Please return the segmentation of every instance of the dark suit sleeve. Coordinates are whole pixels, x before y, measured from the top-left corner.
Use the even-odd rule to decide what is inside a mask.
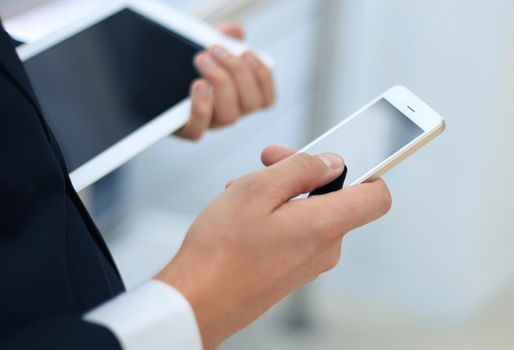
[[[36,349],[69,350],[122,350],[121,345],[114,335],[107,328],[83,321],[80,317],[64,316],[46,320],[31,324],[16,330],[7,336],[2,335],[0,339],[0,349],[5,350],[32,350]]]

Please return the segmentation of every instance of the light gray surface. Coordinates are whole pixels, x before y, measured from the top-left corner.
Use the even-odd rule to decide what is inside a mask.
[[[23,12],[36,6],[50,2],[50,0],[0,0],[0,16],[5,19]]]
[[[394,196],[394,208],[388,217],[351,235],[346,242],[345,267],[340,270],[333,282],[346,292],[370,301],[380,302],[421,314],[435,322],[460,322],[479,310],[483,304],[511,281],[514,275],[512,200],[514,196],[513,187],[505,185],[514,171],[511,150],[514,146],[511,134],[512,126],[513,66],[514,4],[510,1],[437,1],[423,2],[366,0],[358,2],[346,1],[342,11],[343,16],[333,29],[343,34],[333,54],[332,78],[320,91],[326,98],[324,123],[332,124],[392,84],[404,84],[445,115],[449,127],[442,137],[402,164],[386,176]]]

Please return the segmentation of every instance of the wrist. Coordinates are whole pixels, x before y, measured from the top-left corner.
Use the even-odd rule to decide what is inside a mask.
[[[226,330],[227,322],[223,321],[218,309],[224,301],[222,300],[216,300],[215,294],[211,292],[207,283],[202,283],[202,279],[195,277],[192,274],[180,272],[186,270],[178,267],[176,262],[168,266],[155,277],[156,280],[166,283],[181,293],[191,306],[195,316],[201,336],[204,350],[210,350],[214,349],[222,343],[229,335]],[[210,276],[207,272],[205,275]]]

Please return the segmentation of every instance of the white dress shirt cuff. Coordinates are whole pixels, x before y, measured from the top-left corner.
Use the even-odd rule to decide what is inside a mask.
[[[87,321],[101,325],[111,330],[118,339],[125,350],[146,350],[150,349],[157,350],[163,349],[186,350],[202,350],[202,343],[200,334],[193,310],[186,298],[174,288],[162,282],[152,280],[132,291],[125,293],[87,313],[83,318]]]

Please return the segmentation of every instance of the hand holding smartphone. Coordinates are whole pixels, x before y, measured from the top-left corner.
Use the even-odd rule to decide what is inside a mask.
[[[343,157],[347,168],[343,177],[311,193],[312,196],[339,190],[344,186],[352,186],[363,182],[376,180],[402,161],[428,143],[445,130],[445,123],[441,115],[406,88],[396,85],[308,145],[299,151],[313,155],[328,152],[337,153]]]

